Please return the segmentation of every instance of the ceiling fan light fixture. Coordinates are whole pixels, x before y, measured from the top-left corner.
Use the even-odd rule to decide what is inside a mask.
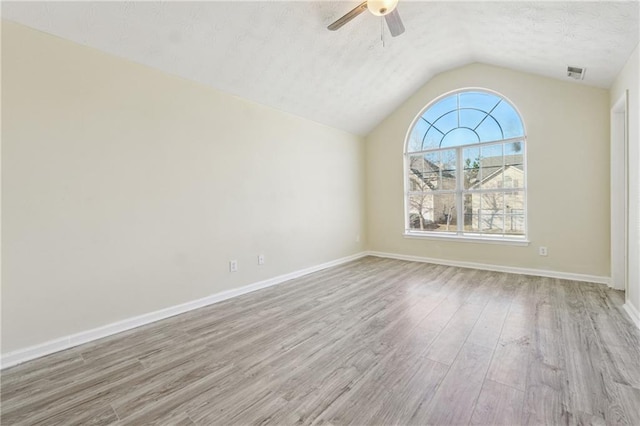
[[[397,6],[398,0],[367,0],[367,6],[368,10],[374,15],[379,16],[384,16],[392,12]]]

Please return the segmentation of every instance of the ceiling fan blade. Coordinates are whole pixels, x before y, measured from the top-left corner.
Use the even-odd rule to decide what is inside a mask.
[[[385,16],[385,19],[391,34],[393,38],[394,37],[398,36],[405,32],[405,28],[398,12],[397,8]]]
[[[366,10],[367,10],[367,1],[365,1],[331,24],[327,28],[331,31],[335,31],[337,30],[356,17]]]

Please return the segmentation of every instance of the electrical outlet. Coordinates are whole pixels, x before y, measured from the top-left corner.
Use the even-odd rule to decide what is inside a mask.
[[[356,242],[360,242],[360,234],[356,234],[355,240]]]
[[[237,260],[233,260],[229,261],[229,271],[232,272],[237,272],[238,270],[238,264]]]
[[[546,256],[548,255],[548,251],[547,247],[541,246],[539,248],[539,255],[542,256]]]
[[[258,254],[258,265],[263,265],[265,263],[265,259],[264,255],[260,254],[259,256]]]

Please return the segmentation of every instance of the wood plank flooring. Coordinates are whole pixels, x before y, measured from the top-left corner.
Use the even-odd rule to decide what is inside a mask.
[[[640,425],[640,333],[621,310],[623,294],[600,285],[369,257],[272,287],[13,367],[2,372],[1,399],[2,425],[128,425],[155,424],[172,425],[293,424],[420,425],[615,424]]]

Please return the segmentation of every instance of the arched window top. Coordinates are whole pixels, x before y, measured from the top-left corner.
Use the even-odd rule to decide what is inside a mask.
[[[417,118],[410,132],[407,142],[407,152],[415,152],[487,142],[505,140],[524,136],[524,127],[519,114],[508,100],[495,93],[476,89],[453,93],[436,100],[426,108],[422,114]]]

